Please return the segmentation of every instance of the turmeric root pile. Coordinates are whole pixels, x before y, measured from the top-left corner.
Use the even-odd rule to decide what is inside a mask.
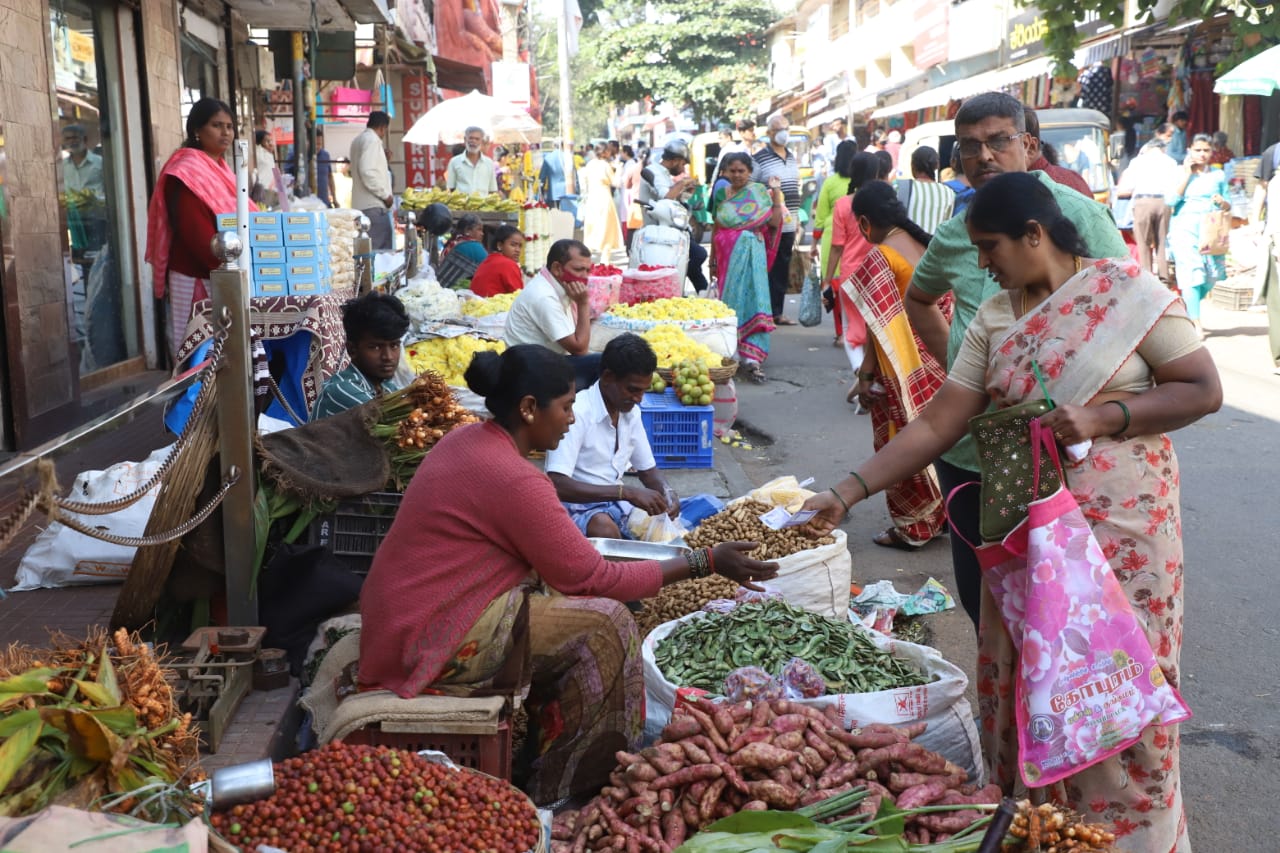
[[[1022,853],[1103,853],[1112,849],[1116,837],[1106,826],[1085,823],[1079,815],[1050,803],[1034,806],[1027,799],[1018,802],[1018,809],[1009,834],[1019,841],[1017,846],[1006,849]]]
[[[852,798],[848,813],[824,813],[821,818],[850,826],[873,817],[886,799],[904,809],[934,805],[958,805],[958,810],[910,814],[905,835],[912,841],[942,840],[983,818],[989,810],[967,809],[962,806],[999,803],[1000,793],[993,785],[979,790],[967,784],[965,771],[911,740],[925,731],[922,723],[902,728],[876,724],[848,732],[834,709],[823,710],[786,700],[717,704],[700,697],[679,705],[657,743],[635,755],[620,751],[608,785],[580,811],[560,813],[553,824],[552,853],[580,853],[612,849],[670,853],[682,844],[686,838],[717,820],[742,811],[796,810],[860,788],[866,795]]]
[[[51,649],[37,649],[15,644],[0,651],[0,816],[20,816],[36,812],[56,799],[59,804],[138,814],[151,820],[167,820],[175,811],[189,816],[200,808],[190,795],[186,784],[197,780],[198,737],[189,714],[179,713],[159,656],[136,636],[122,629],[109,638],[102,629],[93,629],[83,642],[62,635],[54,636]]]

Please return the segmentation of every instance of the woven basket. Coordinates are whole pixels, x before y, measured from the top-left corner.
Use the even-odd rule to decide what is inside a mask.
[[[714,384],[722,384],[733,378],[736,374],[738,369],[738,361],[724,358],[720,367],[709,367],[708,374]],[[661,366],[656,370],[665,382],[671,383],[674,367]]]

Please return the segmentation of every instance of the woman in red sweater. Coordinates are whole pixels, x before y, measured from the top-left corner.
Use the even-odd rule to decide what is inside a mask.
[[[490,253],[485,260],[481,262],[474,272],[470,289],[474,293],[484,298],[503,293],[514,293],[524,288],[524,280],[519,264],[522,249],[525,241],[522,233],[515,226],[505,225],[499,227],[495,233],[496,250]]]
[[[470,389],[483,396],[494,421],[463,427],[445,436],[427,456],[406,491],[402,508],[378,551],[361,594],[362,625],[359,676],[361,688],[390,690],[405,698],[427,692],[463,695],[516,689],[531,682],[529,698],[530,725],[525,758],[529,761],[525,789],[538,805],[600,789],[614,764],[614,751],[638,747],[643,727],[643,684],[637,628],[623,602],[651,597],[665,584],[716,572],[751,588],[776,574],[777,565],[747,558],[755,543],[727,543],[672,560],[623,563],[605,561],[571,521],[547,476],[526,459],[531,451],[555,449],[573,421],[573,372],[563,357],[537,345],[522,345],[497,353],[478,353],[465,375]]]

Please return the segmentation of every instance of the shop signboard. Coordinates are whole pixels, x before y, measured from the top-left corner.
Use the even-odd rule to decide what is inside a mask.
[[[1045,38],[1048,31],[1048,24],[1042,12],[1032,5],[1008,19],[1005,37],[1005,63],[1017,62],[1043,55],[1046,51]],[[1081,13],[1076,20],[1076,27],[1079,38],[1082,43],[1116,28],[1095,11],[1089,10]]]
[[[492,94],[496,98],[527,109],[531,103],[531,93],[529,65],[523,62],[498,61],[492,63]]]
[[[949,0],[921,0],[916,12],[915,19],[916,33],[913,44],[914,64],[918,69],[925,70],[947,61],[949,49],[948,31],[949,11],[950,5]]]
[[[429,78],[425,75],[405,75],[402,79],[402,98],[405,126],[410,127],[430,108],[431,102]],[[407,187],[424,188],[434,186],[435,182],[432,167],[432,152],[430,147],[405,143],[405,179]]]

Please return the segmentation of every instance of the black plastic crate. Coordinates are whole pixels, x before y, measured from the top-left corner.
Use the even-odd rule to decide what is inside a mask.
[[[371,566],[375,552],[388,532],[403,499],[403,494],[398,492],[374,492],[362,497],[341,501],[333,512],[319,516],[312,522],[308,532],[308,543],[325,547],[355,572],[365,575]]]

